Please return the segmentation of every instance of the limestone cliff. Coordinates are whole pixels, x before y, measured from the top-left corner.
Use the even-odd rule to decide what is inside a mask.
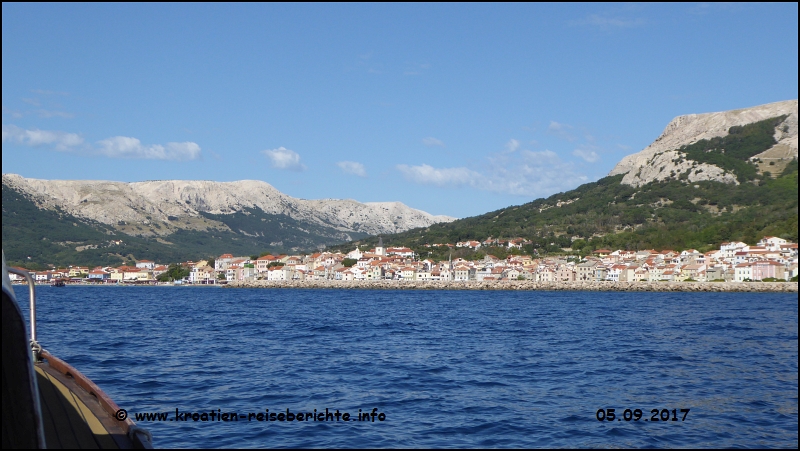
[[[130,183],[106,181],[50,180],[30,179],[14,174],[3,174],[3,184],[26,194],[42,208],[58,207],[77,217],[89,219],[112,226],[128,233],[140,235],[167,235],[178,229],[226,228],[204,217],[200,213],[225,214],[244,212],[248,209],[259,209],[268,214],[285,215],[301,222],[334,228],[343,232],[358,232],[370,234],[382,234],[395,233],[440,222],[449,222],[456,218],[436,216],[409,207],[399,202],[362,203],[352,200],[306,200],[294,198],[280,192],[266,182],[249,180],[230,182],[196,181],[150,181]],[[130,230],[130,225],[159,225],[159,227],[144,227],[140,233]]]
[[[672,120],[658,138],[641,152],[624,157],[608,175],[625,174],[621,183],[633,186],[641,186],[652,181],[663,180],[688,171],[688,182],[710,180],[728,183],[738,183],[734,175],[716,166],[706,163],[698,163],[688,159],[679,148],[705,139],[726,136],[731,127],[746,125],[766,119],[786,115],[786,119],[775,127],[774,139],[778,142],[772,148],[751,158],[763,172],[767,163],[777,164],[776,171],[798,155],[798,100],[790,100],[730,111],[680,116]]]

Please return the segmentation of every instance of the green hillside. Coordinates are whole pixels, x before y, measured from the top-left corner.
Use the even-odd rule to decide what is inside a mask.
[[[386,246],[409,246],[421,255],[446,259],[450,252],[447,247],[429,248],[425,244],[440,244],[471,240],[484,240],[489,237],[505,239],[520,237],[533,242],[523,252],[563,252],[561,248],[570,248],[585,254],[598,248],[645,249],[686,249],[711,250],[726,241],[737,240],[753,243],[767,234],[797,241],[798,219],[798,166],[795,158],[776,179],[770,173],[758,174],[755,165],[747,160],[774,145],[774,127],[785,118],[779,117],[740,127],[732,127],[728,136],[699,142],[681,149],[690,160],[715,164],[735,174],[741,183],[736,185],[708,181],[688,183],[688,172],[673,175],[668,181],[650,183],[638,188],[621,184],[622,175],[604,178],[569,191],[531,202],[452,222],[383,237]],[[354,245],[375,246],[378,240],[373,238],[338,247],[349,251]],[[454,255],[469,255],[469,251],[461,250]]]
[[[346,241],[347,235],[332,228],[302,223],[285,215],[274,215],[251,209],[228,215],[205,214],[206,218],[224,223],[231,230],[188,231],[181,230],[160,239],[137,237],[122,233],[102,224],[78,218],[60,210],[41,210],[34,202],[15,190],[3,185],[2,190],[2,242],[7,261],[11,264],[37,268],[47,264],[116,265],[132,259],[147,259],[165,263],[202,259],[226,253],[249,256],[267,251],[287,252],[293,249],[312,250],[324,245]],[[363,238],[366,234],[350,233],[350,238]],[[111,240],[122,240],[122,244],[112,244]]]
[[[773,130],[786,116],[781,116],[741,127],[732,127],[728,136],[698,142],[680,149],[688,160],[716,165],[735,175],[740,185],[715,182],[688,182],[689,171],[698,171],[696,165],[685,172],[672,174],[670,180],[652,183],[636,188],[621,184],[622,175],[602,179],[556,195],[477,216],[383,237],[386,246],[409,246],[423,256],[444,259],[451,254],[447,246],[431,247],[425,245],[494,238],[506,239],[520,237],[530,241],[523,251],[528,254],[574,250],[584,254],[599,248],[646,249],[713,249],[725,241],[737,240],[754,243],[766,234],[797,241],[798,219],[798,165],[795,159],[779,174],[760,173],[749,159],[774,145]],[[60,210],[40,210],[31,199],[4,185],[2,189],[2,234],[3,246],[8,262],[33,267],[49,264],[111,265],[134,259],[148,259],[166,263],[207,258],[225,253],[256,255],[265,252],[292,252],[309,251],[347,241],[347,235],[332,228],[301,223],[285,215],[270,215],[254,208],[228,215],[203,215],[229,228],[203,231],[182,230],[159,239],[130,236],[101,224],[80,219]],[[356,245],[375,247],[378,238],[350,233],[358,241],[336,246],[332,249],[349,251]],[[460,248],[453,256],[473,256],[474,252]],[[505,250],[493,249],[492,254],[503,257]],[[111,240],[122,240],[123,244],[112,244]]]

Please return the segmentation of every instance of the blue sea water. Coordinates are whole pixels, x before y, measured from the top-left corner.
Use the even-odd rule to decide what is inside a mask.
[[[38,289],[38,335],[43,346],[94,380],[130,415],[151,412],[198,412],[315,412],[372,412],[374,408],[385,415],[384,421],[256,421],[137,421],[152,432],[156,447],[798,447],[798,298],[796,294],[448,291],[292,290],[173,287],[74,287]],[[642,409],[641,420],[597,421],[597,410],[613,408],[621,419],[625,409]],[[652,409],[669,409],[669,421],[653,421]],[[27,305],[27,288],[15,287],[23,312]],[[690,409],[684,420],[680,409]]]

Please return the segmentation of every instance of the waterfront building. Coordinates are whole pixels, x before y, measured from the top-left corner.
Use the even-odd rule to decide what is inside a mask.
[[[155,268],[157,264],[153,261],[147,260],[140,260],[138,261],[137,261],[135,266],[138,268],[146,269],[150,269],[151,270]]]
[[[735,282],[743,282],[747,280],[752,280],[752,264],[748,262],[749,263],[740,263],[735,266]]]

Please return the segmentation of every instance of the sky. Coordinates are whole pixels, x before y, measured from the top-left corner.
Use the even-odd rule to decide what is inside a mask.
[[[398,201],[433,214],[468,217],[548,196],[606,176],[621,158],[647,147],[677,115],[735,109],[798,98],[798,3],[752,4],[53,4],[2,3],[2,172],[43,179],[138,181],[151,180],[262,180],[293,197],[308,199],[337,198],[369,202]]]

